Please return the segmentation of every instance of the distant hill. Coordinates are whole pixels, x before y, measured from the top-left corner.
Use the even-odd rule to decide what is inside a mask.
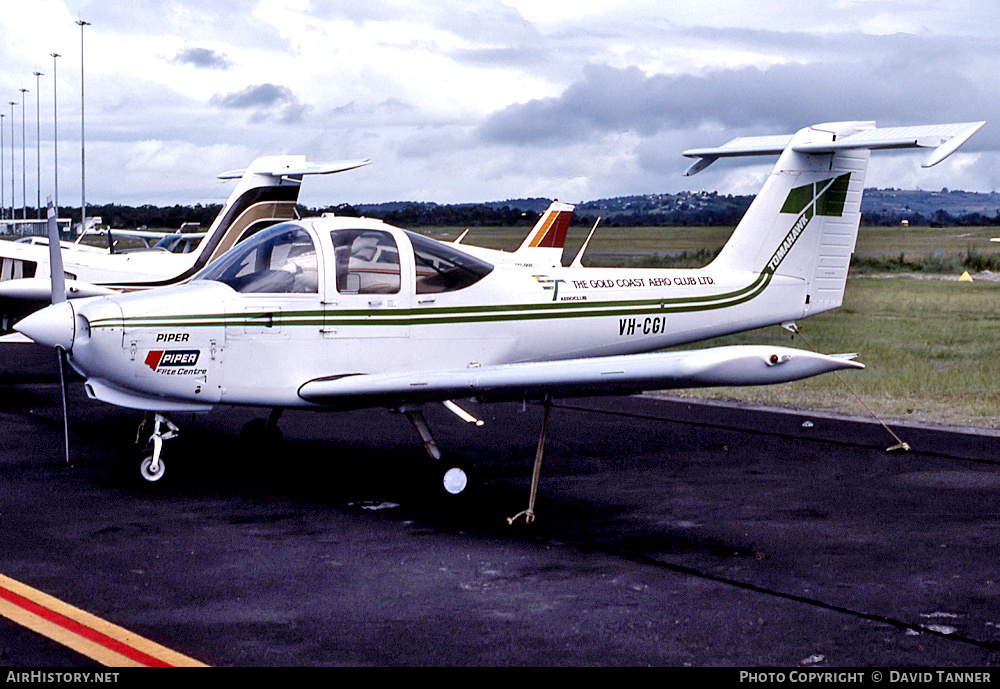
[[[607,225],[731,225],[737,223],[753,200],[753,195],[723,195],[716,192],[700,191],[671,194],[632,195],[577,203],[574,215],[574,224],[591,224],[599,215]],[[865,191],[862,204],[863,223],[870,225],[895,225],[905,220],[915,224],[1000,224],[1000,192],[983,193],[944,189],[937,191],[886,189],[871,188]],[[440,205],[432,203],[402,202],[354,206],[359,213],[410,226],[426,224],[457,225],[527,224],[550,204],[550,199],[528,198],[473,204]]]
[[[1000,193],[995,192],[983,193],[943,189],[939,191],[904,190],[890,189],[866,189],[862,203],[862,211],[899,212],[911,211],[919,213],[930,214],[942,211],[954,216],[976,213],[993,216],[1000,212]]]

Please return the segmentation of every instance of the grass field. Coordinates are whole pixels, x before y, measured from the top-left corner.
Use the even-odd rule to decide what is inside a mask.
[[[730,344],[776,344],[815,349],[826,353],[857,352],[866,369],[822,376],[786,385],[682,391],[682,395],[869,415],[865,405],[881,417],[992,428],[1000,427],[1000,282],[991,275],[970,270],[975,282],[959,282],[963,259],[972,255],[1000,263],[1000,245],[988,240],[1000,235],[999,227],[890,227],[861,227],[857,248],[858,269],[852,269],[842,308],[798,322],[806,342],[777,326],[692,345],[688,348]],[[607,228],[598,228],[584,261],[586,265],[646,265],[654,251],[664,257],[686,252],[688,265],[703,265],[731,234],[732,228],[707,227]],[[526,228],[475,228],[465,241],[512,251],[526,234]],[[589,229],[573,227],[567,240],[565,263],[572,259]],[[456,238],[461,230],[441,229],[442,239]],[[901,253],[909,265],[898,264]]]
[[[686,391],[685,395],[867,415],[870,408],[880,417],[979,427],[1000,427],[1000,282],[982,280],[971,283],[939,278],[851,276],[842,308],[798,322],[803,337],[794,337],[778,325],[691,346],[731,344],[781,344],[829,353],[856,352],[867,369],[826,375],[785,385]]]

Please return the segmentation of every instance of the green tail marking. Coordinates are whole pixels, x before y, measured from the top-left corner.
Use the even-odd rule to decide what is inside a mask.
[[[838,217],[842,216],[850,180],[851,173],[846,173],[831,180],[826,180],[794,188],[790,191],[780,212],[790,214],[799,214],[815,200],[817,215]]]

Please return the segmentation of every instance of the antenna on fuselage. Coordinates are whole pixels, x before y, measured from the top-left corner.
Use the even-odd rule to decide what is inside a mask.
[[[591,230],[576,256],[569,266],[573,268],[579,268],[584,267],[582,263],[582,258],[596,229],[602,218],[599,216],[595,222]]]

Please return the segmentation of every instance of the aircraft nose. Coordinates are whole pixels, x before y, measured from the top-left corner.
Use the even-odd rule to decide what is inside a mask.
[[[68,300],[44,308],[31,314],[14,325],[14,329],[40,344],[53,347],[59,347],[67,351],[71,351],[75,336],[75,314],[72,306]]]

